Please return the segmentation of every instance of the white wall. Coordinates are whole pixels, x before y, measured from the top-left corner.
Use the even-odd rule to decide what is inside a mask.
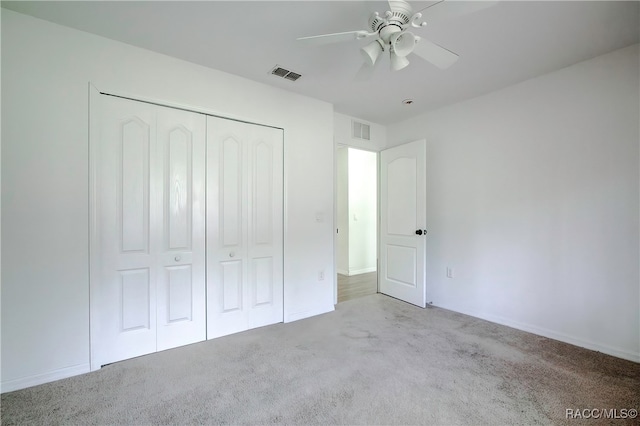
[[[353,275],[375,271],[377,263],[377,161],[377,154],[375,153],[352,148],[348,148],[348,206],[349,255],[348,270],[349,275]]]
[[[97,88],[185,106],[206,112],[285,128],[285,322],[333,310],[334,268],[333,110],[332,105],[244,79],[9,11],[3,9],[2,14],[2,257],[2,387],[4,391],[83,372],[89,370],[88,192],[88,83],[92,82]],[[326,281],[318,281],[319,270],[325,271]]]
[[[348,146],[370,151],[379,151],[385,148],[387,143],[387,131],[385,126],[374,123],[358,118],[334,112],[334,139],[336,144]],[[370,125],[370,141],[353,138],[351,128],[353,120]]]
[[[422,138],[427,139],[427,215],[429,234],[427,246],[427,295],[432,304],[640,362],[639,146],[640,86],[638,44],[510,87],[388,127],[389,146]],[[445,278],[446,266],[454,267],[454,279]]]
[[[337,222],[339,231],[336,238],[336,254],[337,272],[344,275],[353,275],[376,271],[377,264],[377,153],[339,146],[336,152],[336,202]]]
[[[0,243],[0,325],[1,327],[2,309],[2,273],[1,275],[2,267],[2,249],[1,251],[2,244]],[[2,240],[2,217],[1,196],[0,199],[0,241]],[[1,134],[0,136],[0,187],[2,187],[2,182],[1,175],[2,177],[1,145]],[[2,102],[0,102],[0,129],[2,129],[2,107],[1,109]],[[2,21],[2,9],[0,6],[0,34],[2,27],[1,23]],[[0,80],[1,82],[2,68],[2,60],[0,55]],[[1,341],[0,342],[0,367],[2,364],[1,346]],[[2,85],[0,83],[0,100],[1,98],[1,89]],[[0,331],[0,340],[1,340],[1,330]],[[0,382],[1,380],[1,372],[0,374]]]
[[[336,151],[336,205],[337,227],[338,231],[336,237],[336,265],[337,273],[348,275],[349,265],[349,202],[348,179],[348,148],[344,147],[338,147]]]

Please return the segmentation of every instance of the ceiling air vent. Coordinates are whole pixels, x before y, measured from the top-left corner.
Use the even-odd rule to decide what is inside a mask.
[[[355,121],[352,121],[352,137],[357,139],[370,140],[370,126],[367,124]]]
[[[271,71],[271,74],[284,78],[288,80],[295,81],[301,77],[301,74],[294,72],[276,65]]]
[[[284,76],[284,78],[290,80],[295,81],[301,77],[301,75],[293,72],[289,72],[288,74]]]

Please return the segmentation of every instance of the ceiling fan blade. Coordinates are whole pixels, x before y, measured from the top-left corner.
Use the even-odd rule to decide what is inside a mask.
[[[319,35],[315,36],[303,37],[297,39],[298,42],[307,45],[313,46],[318,45],[322,45],[340,42],[351,41],[365,38],[371,35],[367,31],[361,30],[359,31],[353,31],[329,34]]]
[[[459,59],[459,56],[451,51],[425,39],[421,38],[416,44],[412,53],[431,63],[441,69],[447,69]]]
[[[491,7],[498,3],[498,0],[489,1],[481,0],[458,1],[446,0],[441,0],[421,10],[424,19],[429,23],[444,20],[462,15],[471,13]]]
[[[365,62],[356,74],[354,78],[355,81],[362,82],[368,81],[372,78],[374,70],[374,66],[372,66]]]

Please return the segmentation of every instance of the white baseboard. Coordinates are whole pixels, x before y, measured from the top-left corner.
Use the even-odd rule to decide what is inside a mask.
[[[332,303],[329,307],[322,309],[318,309],[296,312],[285,315],[285,323],[287,323],[319,315],[334,311],[336,309]]]
[[[341,269],[337,269],[337,273],[342,275],[349,276],[373,272],[374,272],[378,269],[374,266],[370,267],[361,269],[347,270]]]
[[[609,346],[586,340],[559,332],[533,325],[490,314],[474,311],[464,311],[444,305],[437,305],[432,305],[439,307],[499,324],[545,337],[574,345],[638,363],[640,363],[640,353],[636,353],[622,349]]]
[[[377,271],[375,266],[372,267],[365,268],[359,269],[349,270],[348,276],[349,275],[350,276],[355,275],[373,272]]]
[[[59,369],[44,373],[37,374],[21,378],[5,381],[0,384],[1,389],[1,393],[8,392],[42,384],[66,378],[90,372],[90,364],[87,363]]]

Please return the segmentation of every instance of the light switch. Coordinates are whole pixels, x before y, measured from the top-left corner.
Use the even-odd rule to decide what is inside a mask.
[[[453,268],[451,267],[447,267],[446,270],[446,276],[449,278],[454,278],[455,276],[455,272]]]

